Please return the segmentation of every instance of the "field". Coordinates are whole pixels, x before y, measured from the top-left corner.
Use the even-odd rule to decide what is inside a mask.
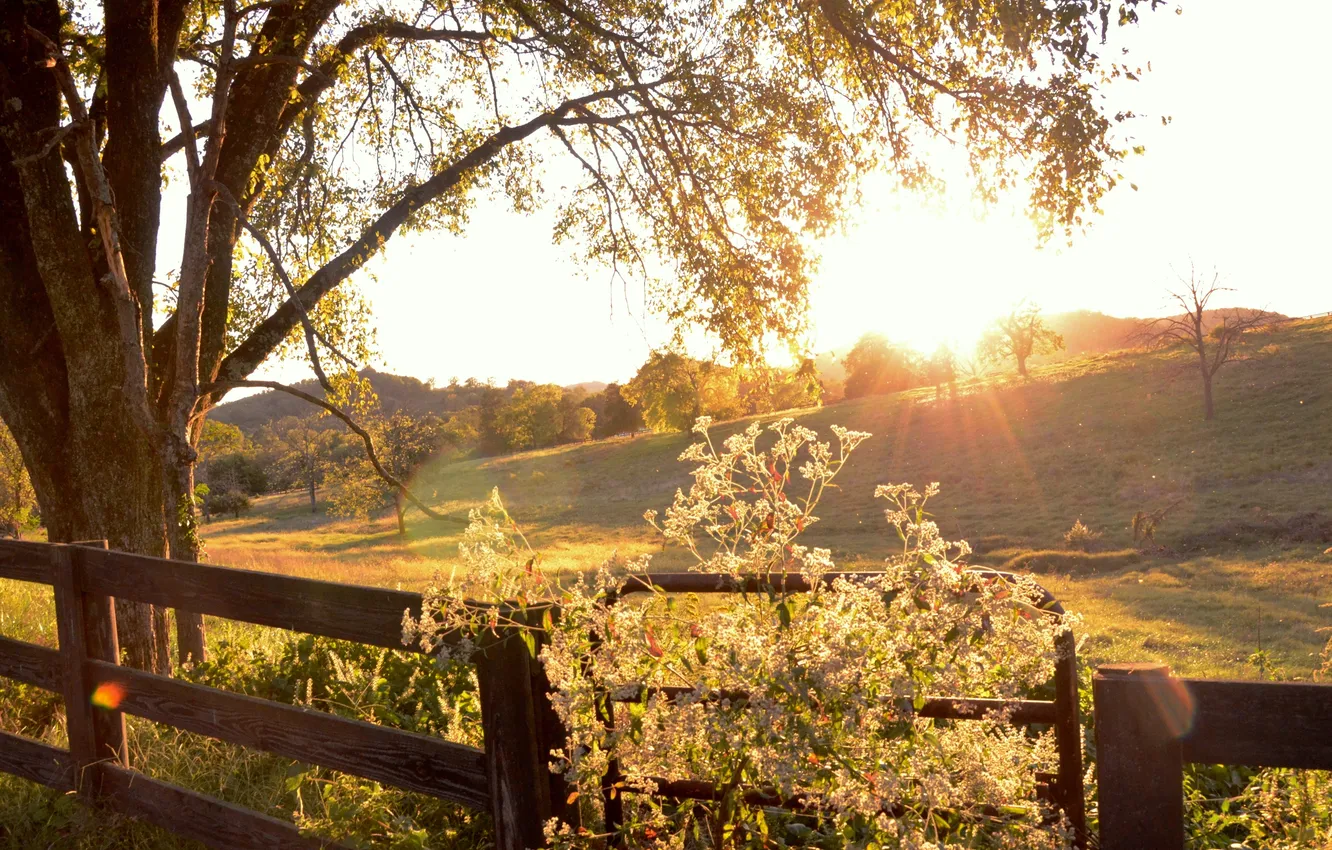
[[[1332,584],[1332,417],[1332,321],[1290,323],[1255,340],[1248,358],[1227,366],[1216,376],[1217,418],[1204,423],[1196,369],[1184,356],[1122,352],[1076,359],[1035,370],[1029,383],[1002,376],[959,386],[952,394],[921,389],[789,414],[824,434],[832,423],[872,432],[819,512],[824,520],[807,532],[807,543],[829,547],[844,567],[871,567],[889,551],[888,530],[872,497],[875,483],[939,481],[944,489],[932,506],[945,535],[973,543],[976,563],[1035,571],[1047,587],[1086,620],[1084,652],[1090,660],[1164,660],[1181,674],[1236,678],[1278,675],[1307,679],[1321,663],[1322,627],[1331,624]],[[688,483],[688,467],[676,460],[689,435],[646,435],[428,468],[412,485],[436,507],[460,518],[496,486],[552,570],[590,569],[613,553],[653,552],[658,568],[684,567],[682,553],[662,549],[641,513],[666,507],[675,489]],[[418,588],[454,561],[461,525],[410,515],[408,534],[400,537],[390,516],[364,522],[311,515],[302,493],[260,498],[251,514],[205,527],[210,559],[215,563],[353,582]],[[1167,510],[1153,547],[1135,547],[1129,523],[1134,512]],[[1068,551],[1062,536],[1077,519],[1103,535],[1093,553]],[[714,429],[720,437],[748,423],[736,421]]]
[[[959,386],[952,394],[921,390],[794,413],[801,422],[822,432],[835,423],[872,432],[819,512],[823,519],[806,534],[808,543],[830,547],[843,567],[874,567],[893,542],[871,493],[878,482],[940,482],[944,490],[930,505],[947,536],[973,542],[976,563],[1033,571],[1069,608],[1081,614],[1086,660],[1162,660],[1182,674],[1234,678],[1311,678],[1321,665],[1332,598],[1332,392],[1332,321],[1293,323],[1256,341],[1250,359],[1226,367],[1217,378],[1217,420],[1203,422],[1196,374],[1184,358],[1129,352],[1077,359],[1039,369],[1028,383],[1001,376]],[[552,572],[592,568],[612,554],[653,553],[658,568],[685,567],[681,552],[663,549],[641,512],[666,506],[689,472],[676,458],[691,438],[685,435],[644,435],[553,450],[428,468],[412,486],[439,509],[459,518],[497,486]],[[356,831],[404,848],[425,834],[464,846],[485,846],[485,823],[431,800],[305,770],[292,762],[131,720],[131,759],[160,777],[309,825]],[[264,497],[241,519],[218,520],[204,527],[209,559],[215,563],[354,583],[422,588],[434,574],[454,568],[462,525],[411,516],[407,535],[400,536],[391,515],[364,521],[330,519],[296,493]],[[381,675],[385,656],[290,640],[276,631],[212,620],[208,640],[221,662],[189,673],[217,686],[289,702],[309,701],[354,716],[372,716],[380,699],[397,699]],[[0,776],[0,848],[53,847],[170,850],[187,845],[155,828],[97,814],[22,781]],[[49,645],[55,641],[49,588],[0,581],[0,634]],[[59,698],[0,680],[0,727],[60,744],[64,735]],[[1254,775],[1200,768],[1192,775],[1191,810],[1241,793]],[[1153,546],[1136,546],[1129,525],[1134,512],[1166,510]],[[1068,549],[1063,536],[1077,519],[1102,535],[1091,553]],[[1209,848],[1218,833],[1200,819],[1189,830]],[[714,429],[718,438],[748,424],[736,421]],[[388,660],[400,677],[416,669]]]

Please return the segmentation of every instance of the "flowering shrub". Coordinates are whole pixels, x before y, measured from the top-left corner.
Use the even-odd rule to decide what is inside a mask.
[[[631,577],[650,587],[649,556],[607,564],[560,587],[542,576],[539,560],[495,494],[473,516],[460,552],[468,568],[429,590],[423,619],[404,622],[404,637],[451,658],[464,658],[485,641],[523,639],[541,657],[568,740],[551,754],[551,769],[565,775],[578,816],[548,824],[548,839],[561,847],[602,846],[613,829],[626,846],[1058,847],[1067,845],[1068,834],[1035,797],[1035,771],[1054,769],[1053,737],[1010,726],[1002,714],[973,722],[941,722],[918,717],[928,695],[1016,698],[1052,677],[1056,636],[1071,623],[1034,607],[1041,593],[1034,583],[973,573],[960,566],[970,547],[944,540],[925,508],[939,486],[888,485],[876,488],[897,543],[878,574],[837,575],[831,552],[799,543],[822,496],[867,434],[833,427],[836,442],[820,442],[815,433],[784,418],[763,430],[756,424],[714,446],[706,418],[694,428],[701,438],[680,459],[695,464],[692,483],[661,515],[649,510],[646,520],[694,557],[693,570],[717,575],[719,588],[758,578],[758,592],[735,592],[716,605],[655,590],[619,601],[620,590]],[[652,796],[664,783],[710,782],[719,800],[678,804]],[[610,770],[612,806],[623,809],[622,823],[608,822],[601,786]],[[755,804],[780,798],[800,808],[800,815],[779,814]],[[807,590],[789,591],[780,577],[799,573]],[[463,634],[462,641],[445,645],[441,634]],[[531,613],[547,606],[538,629]]]

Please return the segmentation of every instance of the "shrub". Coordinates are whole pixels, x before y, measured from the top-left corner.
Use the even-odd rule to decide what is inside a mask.
[[[836,568],[829,551],[798,543],[821,497],[866,434],[835,428],[836,443],[818,442],[813,432],[782,419],[763,433],[757,423],[714,447],[704,418],[694,430],[703,437],[680,457],[695,465],[692,484],[661,516],[649,510],[648,523],[694,558],[693,570],[733,579],[799,571],[810,581],[810,593],[793,593],[770,581],[760,593],[735,594],[728,605],[706,606],[655,590],[640,604],[604,604],[627,574],[647,578],[651,556],[609,563],[560,587],[541,574],[539,555],[530,548],[496,494],[474,513],[459,552],[468,566],[428,592],[423,617],[404,622],[404,637],[454,659],[492,641],[521,639],[540,654],[568,740],[550,755],[581,803],[583,824],[549,823],[548,836],[557,847],[602,847],[608,838],[599,809],[603,776],[611,759],[618,762],[627,803],[617,839],[625,846],[740,845],[1065,847],[1068,837],[1036,796],[1035,771],[1049,770],[1055,756],[1052,735],[1016,729],[997,716],[973,723],[938,724],[915,716],[927,695],[950,694],[1016,698],[1049,681],[1056,658],[1055,639],[1071,622],[1032,607],[1040,593],[1032,581],[984,578],[961,567],[968,546],[943,540],[925,508],[939,487],[882,486],[876,489],[897,542],[880,575],[860,583],[826,577]],[[680,806],[648,797],[660,780],[710,781],[722,793],[719,802]],[[818,819],[782,817],[743,802],[751,788],[764,788],[821,811]],[[526,628],[525,608],[548,603],[560,607],[539,635]],[[636,695],[621,711],[604,712],[605,694]],[[440,645],[441,628],[470,636],[453,649]],[[795,475],[802,477],[799,497],[786,492]]]
[[[1098,531],[1094,531],[1082,523],[1082,518],[1078,518],[1073,526],[1062,536],[1067,548],[1085,552],[1090,552],[1097,548],[1103,533]]]

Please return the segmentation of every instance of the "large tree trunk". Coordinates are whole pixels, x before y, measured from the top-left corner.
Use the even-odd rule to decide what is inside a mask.
[[[50,540],[62,542],[105,539],[112,550],[167,557],[167,514],[163,489],[164,461],[161,454],[109,398],[99,403],[70,410],[70,441],[59,455],[34,457],[34,484]],[[120,642],[127,665],[161,673],[171,672],[166,610],[119,598],[116,606]],[[20,429],[15,438],[30,445],[38,443]]]
[[[313,474],[308,477],[308,496],[310,508],[312,514],[317,514],[317,489]]]
[[[1017,357],[1018,370],[1021,377],[1025,378],[1029,377],[1026,357]]]
[[[406,535],[405,516],[405,511],[406,507],[404,499],[400,491],[396,491],[394,497],[395,509],[398,527],[398,531],[400,535]]]

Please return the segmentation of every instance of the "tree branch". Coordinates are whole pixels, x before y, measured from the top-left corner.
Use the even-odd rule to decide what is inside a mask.
[[[161,162],[166,162],[170,157],[184,148],[188,140],[206,137],[211,134],[211,123],[207,120],[191,126],[188,132],[182,131],[162,144],[160,151]]]
[[[538,115],[521,125],[505,126],[426,181],[408,190],[370,225],[355,242],[318,270],[297,290],[301,304],[314,304],[367,262],[413,213],[460,184],[465,176],[489,162],[508,146],[526,138],[539,130],[570,122],[579,123],[591,120],[586,118],[568,119],[569,114],[597,102],[651,89],[671,82],[670,77],[600,91],[566,101],[554,109]],[[220,363],[217,379],[220,384],[248,377],[275,349],[299,321],[300,306],[289,297]],[[612,123],[616,118],[602,119],[601,123]]]
[[[404,498],[428,517],[435,520],[466,525],[466,520],[439,513],[422,502],[400,481],[386,470],[378,458],[371,435],[344,411],[326,400],[278,382],[257,380],[227,380],[212,383],[203,388],[204,392],[212,394],[220,390],[243,387],[267,389],[286,393],[325,410],[341,421],[362,440],[368,459],[378,476]]]

